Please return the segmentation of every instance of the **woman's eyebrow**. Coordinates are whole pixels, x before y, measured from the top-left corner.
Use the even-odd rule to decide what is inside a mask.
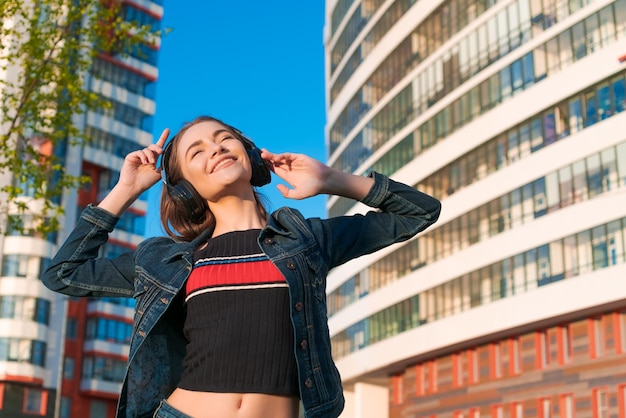
[[[217,136],[223,133],[227,133],[232,135],[232,133],[229,129],[223,128],[225,129],[220,129],[216,130],[213,134],[213,137],[214,139],[218,137]]]
[[[190,144],[185,152],[185,157],[186,159],[188,155],[191,150],[195,147],[201,144],[204,141],[201,139],[199,139]]]

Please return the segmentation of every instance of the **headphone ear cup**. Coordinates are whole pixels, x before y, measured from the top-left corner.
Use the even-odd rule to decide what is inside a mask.
[[[201,223],[205,218],[208,207],[206,202],[193,187],[190,183],[185,180],[182,180],[174,186],[168,186],[168,191],[171,198],[175,203],[184,208],[187,218],[194,223]]]
[[[271,174],[270,163],[262,158],[261,157],[261,150],[253,146],[252,148],[247,150],[247,153],[251,164],[252,170],[251,185],[258,187],[263,186],[271,182]]]

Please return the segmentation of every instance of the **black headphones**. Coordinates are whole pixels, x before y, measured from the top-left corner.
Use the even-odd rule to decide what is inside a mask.
[[[169,180],[166,173],[166,169],[169,165],[169,161],[171,153],[172,140],[166,146],[162,154],[161,167],[162,180],[166,187],[167,192],[172,200],[186,211],[187,218],[194,223],[201,223],[204,219],[208,206],[206,202],[189,182],[183,179],[176,184],[170,184]],[[263,186],[271,182],[271,171],[269,162],[261,158],[261,150],[255,146],[252,140],[247,137],[239,130],[231,126],[223,124],[228,128],[233,131],[235,137],[243,143],[250,161],[252,172],[250,183],[256,187]]]

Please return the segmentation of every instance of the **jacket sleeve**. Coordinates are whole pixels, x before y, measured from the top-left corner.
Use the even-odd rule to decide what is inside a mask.
[[[374,178],[374,184],[362,203],[379,210],[372,210],[364,214],[335,217],[322,221],[323,240],[321,244],[327,264],[330,269],[360,256],[371,253],[395,243],[408,240],[437,221],[441,210],[441,204],[439,200],[404,184],[395,181],[377,172],[371,172],[370,176]]]
[[[134,293],[134,281],[135,271],[133,254],[129,252],[115,258],[99,257],[100,248],[107,242],[109,234],[119,219],[101,208],[90,205],[82,213],[75,227],[52,260],[50,265],[43,273],[41,279],[44,285],[54,291],[73,296],[91,296],[132,297]]]

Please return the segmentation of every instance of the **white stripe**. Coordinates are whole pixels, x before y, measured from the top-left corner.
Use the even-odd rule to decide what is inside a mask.
[[[199,259],[194,263],[196,264],[204,262],[213,261],[231,260],[244,259],[251,258],[266,257],[265,253],[260,252],[262,253],[247,255],[234,256],[216,257],[211,257],[200,259]]]
[[[260,289],[265,288],[271,288],[288,287],[287,283],[272,283],[274,284],[251,285],[229,286],[225,286],[217,287],[202,289],[195,291],[186,297],[185,302],[186,302],[193,297],[201,294],[215,292],[219,291],[238,290]]]

